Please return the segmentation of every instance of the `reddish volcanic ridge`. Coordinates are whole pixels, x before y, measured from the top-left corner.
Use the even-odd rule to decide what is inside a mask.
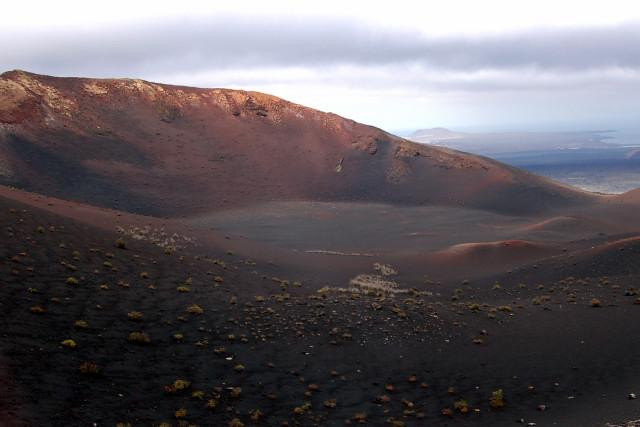
[[[205,89],[174,86],[129,79],[56,78],[16,70],[0,75],[0,183],[48,195],[137,213],[179,217],[225,208],[278,200],[367,201],[413,205],[427,204],[470,207],[512,213],[542,211],[551,206],[566,206],[589,202],[595,197],[493,161],[461,152],[413,143],[376,128],[260,93],[223,89]]]

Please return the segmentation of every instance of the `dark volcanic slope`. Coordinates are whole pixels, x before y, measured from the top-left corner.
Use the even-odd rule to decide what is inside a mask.
[[[118,234],[0,196],[0,330],[0,426],[283,426],[389,425],[394,426],[514,426],[522,418],[524,425],[601,427],[608,421],[636,419],[640,413],[640,400],[627,399],[628,393],[638,393],[640,342],[637,332],[640,310],[635,268],[614,268],[637,264],[640,248],[636,240],[616,243],[592,257],[599,269],[585,272],[573,268],[576,258],[562,257],[553,265],[556,279],[541,280],[539,269],[517,272],[519,281],[503,279],[500,286],[475,280],[456,287],[424,283],[421,290],[401,288],[391,292],[353,288],[347,291],[331,286],[319,291],[294,276],[273,277],[270,265],[222,252],[198,253],[199,247],[167,253],[147,241],[126,237],[122,248]],[[615,275],[600,278],[601,267]]]
[[[449,150],[419,145],[330,113],[324,113],[260,93],[221,89],[202,89],[172,86],[136,80],[106,80],[47,77],[13,70],[0,76],[0,182],[49,195],[135,212],[160,215],[183,216],[214,209],[277,200],[370,201],[391,203],[456,205],[516,213],[588,201],[592,197],[487,159]]]

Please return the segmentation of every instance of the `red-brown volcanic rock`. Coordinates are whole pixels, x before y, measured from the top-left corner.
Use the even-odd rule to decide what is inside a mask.
[[[370,126],[363,125],[336,115],[311,109],[262,93],[222,89],[204,89],[173,86],[129,79],[111,80],[48,77],[20,71],[12,71],[0,75],[0,182],[40,193],[133,212],[167,216],[188,216],[198,212],[275,200],[372,201],[389,203],[458,205],[515,213],[538,211],[549,207],[587,202],[594,197],[487,159],[455,151],[412,143]]]
[[[637,205],[640,204],[640,189],[635,189],[618,195],[612,196],[609,198],[615,202],[618,202],[626,204],[633,204]]]

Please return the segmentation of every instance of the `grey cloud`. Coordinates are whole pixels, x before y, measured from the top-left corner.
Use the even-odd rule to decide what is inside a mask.
[[[176,20],[89,30],[50,31],[4,34],[0,44],[0,69],[20,68],[54,74],[81,74],[95,76],[142,76],[155,74],[186,73],[247,67],[325,67],[348,65],[359,67],[413,65],[427,69],[472,72],[476,70],[532,68],[557,72],[615,68],[640,69],[640,22],[609,28],[543,30],[478,37],[451,37],[429,38],[415,31],[384,29],[347,20],[304,18],[279,21],[235,16],[219,16],[194,20]]]

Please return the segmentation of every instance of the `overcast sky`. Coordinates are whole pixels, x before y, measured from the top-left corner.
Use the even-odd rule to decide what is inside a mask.
[[[426,1],[248,1],[236,2],[150,1],[26,1],[3,3],[0,33],[0,70],[19,69],[54,75],[104,77],[135,77],[154,81],[208,87],[230,87],[268,92],[299,103],[395,131],[437,126],[493,130],[524,129],[560,130],[632,127],[640,121],[640,1],[516,1],[512,0]]]

